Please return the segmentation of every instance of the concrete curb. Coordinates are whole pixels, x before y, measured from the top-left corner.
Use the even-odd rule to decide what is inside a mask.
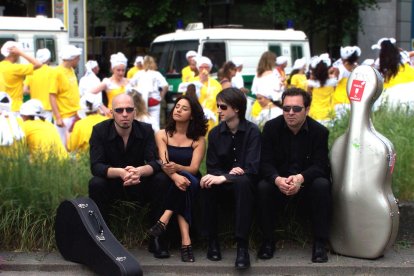
[[[153,258],[145,249],[136,249],[130,250],[140,262],[145,275],[236,275],[240,274],[275,275],[358,275],[366,274],[371,275],[414,275],[414,248],[391,249],[386,252],[385,256],[376,260],[365,260],[330,254],[329,262],[324,264],[315,264],[310,261],[310,248],[296,248],[278,248],[273,259],[265,261],[256,259],[254,250],[250,250],[252,267],[245,271],[239,272],[234,269],[235,249],[230,249],[223,251],[223,260],[218,262],[212,262],[206,259],[204,250],[195,250],[196,263],[182,263],[178,250],[173,250],[170,258],[161,260]],[[69,275],[94,275],[88,268],[82,265],[66,261],[56,252],[46,254],[38,253],[21,253],[1,252],[3,261],[1,267],[2,275],[13,275],[13,272],[36,272],[35,276],[50,272]]]
[[[250,250],[251,260],[251,268],[242,272],[234,270],[235,249],[227,249],[222,252],[223,260],[218,262],[210,262],[205,256],[205,250],[195,249],[196,263],[185,263],[181,262],[179,250],[171,250],[171,258],[162,260],[156,259],[144,248],[132,249],[131,253],[137,258],[141,265],[145,275],[238,275],[243,274],[248,275],[252,274],[261,275],[414,275],[414,202],[405,202],[400,204],[400,227],[396,245],[384,253],[384,257],[374,260],[359,259],[332,254],[329,255],[329,262],[324,264],[315,264],[310,261],[311,250],[309,245],[305,247],[289,242],[279,244],[273,259],[265,261],[257,259],[255,250]],[[41,252],[22,253],[16,252],[0,252],[0,274],[8,275],[96,275],[89,269],[83,265],[64,260],[58,252],[47,253]]]

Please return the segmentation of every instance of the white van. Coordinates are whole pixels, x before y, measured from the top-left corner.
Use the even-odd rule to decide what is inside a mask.
[[[56,18],[36,17],[14,17],[0,16],[0,47],[7,41],[11,40],[20,43],[22,49],[30,55],[35,56],[36,51],[41,48],[48,48],[51,53],[51,65],[58,65],[59,61],[59,54],[63,46],[69,43],[68,33],[64,25],[61,20]],[[23,63],[28,62],[22,58],[20,61]],[[1,60],[4,57],[0,57]]]
[[[177,92],[179,83],[181,82],[181,69],[187,65],[185,56],[188,50],[195,50],[200,55],[209,57],[213,64],[213,68],[212,72],[214,73],[227,61],[231,60],[236,57],[242,58],[244,62],[242,72],[246,87],[250,87],[251,83],[256,72],[256,68],[262,53],[269,50],[274,52],[278,56],[286,56],[288,59],[288,66],[285,72],[290,73],[292,64],[296,59],[304,57],[309,61],[310,59],[310,49],[308,40],[304,32],[291,29],[283,30],[264,30],[233,28],[221,28],[203,29],[201,22],[188,26],[186,30],[179,30],[175,32],[158,36],[152,43],[150,52],[156,58],[160,72],[165,75],[170,85],[169,92]]]

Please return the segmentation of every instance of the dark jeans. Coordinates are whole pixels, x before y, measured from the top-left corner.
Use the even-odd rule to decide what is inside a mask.
[[[205,189],[201,189],[201,195],[203,202],[203,223],[202,232],[203,236],[211,239],[217,238],[218,232],[217,220],[218,218],[218,197],[223,193],[234,197],[235,225],[235,238],[247,241],[249,236],[249,233],[252,221],[254,198],[254,189],[255,183],[249,177],[242,175],[237,178],[236,182],[226,183],[219,185],[213,185],[212,188]]]
[[[329,236],[329,224],[331,208],[331,184],[329,180],[325,178],[317,178],[311,183],[304,183],[304,185],[294,197],[298,197],[299,201],[304,201],[305,205],[310,212],[312,225],[313,235],[315,239],[319,239],[327,241]],[[292,197],[284,195],[275,184],[271,183],[266,180],[261,180],[258,185],[258,213],[259,225],[263,235],[263,240],[271,241],[274,240],[273,234],[275,227],[277,214],[281,212]]]
[[[150,205],[149,215],[150,225],[153,225],[157,221],[164,211],[163,207],[166,193],[167,194],[169,187],[168,183],[164,181],[160,181],[162,179],[162,171],[152,176],[143,178],[141,180],[140,184],[124,187],[121,179],[111,179],[94,176],[89,182],[89,197],[95,201],[105,220],[108,221],[110,207],[114,202],[116,200],[134,201],[141,205],[149,203]]]

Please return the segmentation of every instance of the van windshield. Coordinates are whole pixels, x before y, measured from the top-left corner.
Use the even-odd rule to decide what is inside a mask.
[[[187,65],[186,54],[188,51],[192,50],[197,52],[199,44],[199,40],[187,40],[185,41],[178,41],[162,42],[152,43],[150,51],[152,56],[156,59],[159,71],[165,75],[172,75],[181,76],[181,70]]]

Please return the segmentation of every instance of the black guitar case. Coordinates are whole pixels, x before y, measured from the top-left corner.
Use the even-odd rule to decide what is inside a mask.
[[[64,201],[58,206],[55,223],[55,236],[57,246],[62,256],[67,260],[83,264],[90,268],[99,275],[143,275],[142,270],[136,258],[123,247],[110,231],[103,219],[97,206],[93,200],[85,197]]]

